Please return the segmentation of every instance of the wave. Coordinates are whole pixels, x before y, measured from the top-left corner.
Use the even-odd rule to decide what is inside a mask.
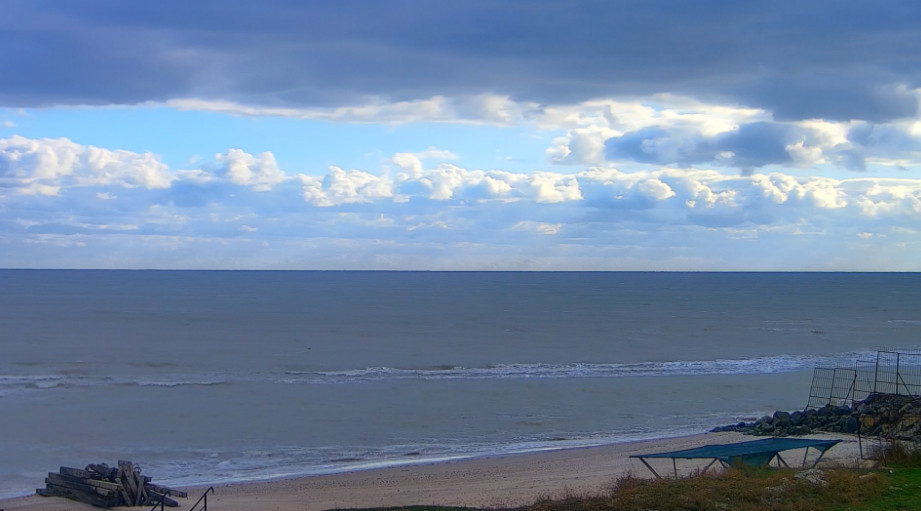
[[[231,383],[226,379],[222,378],[206,379],[188,379],[180,375],[170,378],[157,379],[153,378],[143,378],[77,375],[63,374],[31,375],[0,375],[0,396],[8,395],[13,392],[33,391],[63,388],[70,388],[114,386],[165,387],[194,386],[210,386]]]
[[[842,353],[825,356],[788,354],[741,359],[725,359],[686,361],[657,361],[626,363],[508,363],[474,367],[443,365],[421,368],[379,367],[325,371],[293,371],[232,374],[192,374],[121,376],[100,376],[56,374],[15,376],[11,375],[0,375],[0,395],[7,395],[11,392],[33,391],[62,388],[102,386],[141,387],[156,387],[215,386],[239,383],[296,384],[336,384],[384,382],[398,380],[480,380],[605,378],[704,375],[770,374],[809,370],[818,367],[854,367],[856,360],[876,359],[876,351]]]
[[[479,368],[475,367],[443,366],[432,368],[409,368],[375,367],[351,370],[308,373],[287,372],[293,377],[288,379],[289,383],[305,382],[326,383],[364,382],[417,379],[425,380],[500,379],[608,378],[642,376],[764,374],[791,372],[812,369],[816,367],[852,367],[857,359],[875,357],[875,352],[852,352],[826,356],[796,355],[783,355],[742,359],[723,359],[699,361],[682,361],[619,363],[571,363],[561,364],[527,363],[499,364]]]
[[[903,324],[916,325],[921,326],[921,319],[892,319],[888,321],[891,324]]]
[[[230,381],[223,379],[217,379],[215,380],[139,380],[135,382],[127,382],[126,385],[135,385],[145,387],[168,387],[191,386],[212,386],[228,384]]]

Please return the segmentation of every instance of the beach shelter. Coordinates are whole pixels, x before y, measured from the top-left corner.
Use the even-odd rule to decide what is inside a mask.
[[[817,450],[820,456],[811,464],[813,468],[829,449],[842,441],[838,439],[826,440],[795,438],[768,438],[759,440],[730,444],[717,444],[670,452],[636,455],[630,457],[639,459],[657,478],[661,478],[658,472],[649,464],[648,459],[671,459],[676,479],[678,478],[676,459],[711,459],[710,463],[703,469],[702,473],[718,462],[727,467],[734,465],[755,466],[766,466],[776,459],[778,465],[789,466],[781,456],[780,452],[806,448],[803,460],[804,468],[810,448]]]

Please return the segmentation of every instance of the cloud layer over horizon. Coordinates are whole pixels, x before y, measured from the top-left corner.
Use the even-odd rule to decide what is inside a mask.
[[[425,269],[482,268],[485,256],[464,254],[473,247],[484,253],[506,246],[556,248],[570,259],[547,266],[531,260],[522,269],[642,269],[630,258],[598,259],[598,245],[621,248],[625,234],[641,245],[662,230],[670,231],[670,242],[689,254],[710,252],[713,246],[698,246],[697,238],[755,242],[780,234],[821,243],[841,238],[845,244],[872,247],[875,240],[914,244],[921,207],[921,180],[866,177],[843,179],[796,177],[776,172],[734,176],[713,171],[664,168],[655,171],[624,173],[612,167],[591,167],[575,173],[539,171],[524,173],[463,168],[445,160],[453,155],[434,149],[418,154],[400,153],[390,157],[391,169],[383,174],[331,166],[324,175],[285,174],[270,152],[254,155],[233,148],[191,169],[169,169],[154,156],[78,145],[66,139],[31,140],[16,136],[0,141],[1,188],[15,191],[5,196],[2,247],[18,242],[75,248],[112,243],[127,233],[164,257],[185,240],[198,239],[221,243],[252,245],[250,249],[272,254],[271,245],[307,244],[316,248],[329,243],[317,259],[342,257],[355,244],[386,242],[409,246],[422,243],[447,254],[439,261],[415,262]],[[405,262],[356,259],[343,267],[405,269]],[[785,259],[755,258],[746,262],[757,269],[781,269]],[[721,258],[702,264],[701,269],[741,269],[745,264]],[[485,259],[491,269],[515,269],[493,254]],[[273,261],[236,256],[241,267],[256,263],[274,268]],[[289,246],[290,255],[280,267],[314,267],[294,263],[297,251]],[[815,259],[807,267],[827,270],[827,261]],[[202,264],[183,259],[180,268]],[[178,267],[173,260],[157,267]],[[5,253],[6,261],[16,261],[13,253]]]
[[[0,266],[386,269],[921,270],[921,113],[921,11],[907,1],[743,4],[722,1],[506,2],[358,2],[162,3],[134,4],[105,0],[68,4],[13,0],[0,24],[0,219]]]

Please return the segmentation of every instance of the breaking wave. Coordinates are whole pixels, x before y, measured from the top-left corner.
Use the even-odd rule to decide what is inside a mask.
[[[871,352],[852,352],[828,356],[784,355],[743,359],[723,359],[703,361],[685,361],[618,363],[578,363],[556,364],[532,363],[497,364],[479,368],[475,367],[444,366],[432,368],[407,368],[375,367],[353,370],[314,372],[288,372],[290,383],[307,381],[319,383],[370,382],[375,381],[417,379],[430,380],[505,379],[601,378],[641,376],[765,374],[789,372],[812,369],[816,367],[852,367],[857,359],[876,356]]]
[[[380,367],[325,371],[291,371],[232,374],[223,373],[206,375],[199,374],[143,375],[136,377],[56,374],[34,375],[0,375],[0,397],[14,393],[78,387],[112,386],[169,387],[230,385],[239,382],[250,382],[276,384],[339,384],[404,380],[443,380],[554,379],[640,377],[700,375],[768,374],[810,370],[816,367],[853,367],[856,360],[875,359],[875,352],[850,352],[824,356],[790,354],[742,359],[726,359],[687,361],[660,361],[625,363],[510,363],[473,367],[446,365],[418,368]]]

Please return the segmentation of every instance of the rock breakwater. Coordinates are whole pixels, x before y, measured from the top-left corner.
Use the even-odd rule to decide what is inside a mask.
[[[752,422],[745,422],[715,428],[711,431],[735,431],[757,436],[795,436],[818,432],[847,433],[903,440],[921,440],[921,397],[886,394],[872,394],[862,401],[856,403],[852,406],[844,405],[827,405],[821,408],[790,412],[780,411]]]

